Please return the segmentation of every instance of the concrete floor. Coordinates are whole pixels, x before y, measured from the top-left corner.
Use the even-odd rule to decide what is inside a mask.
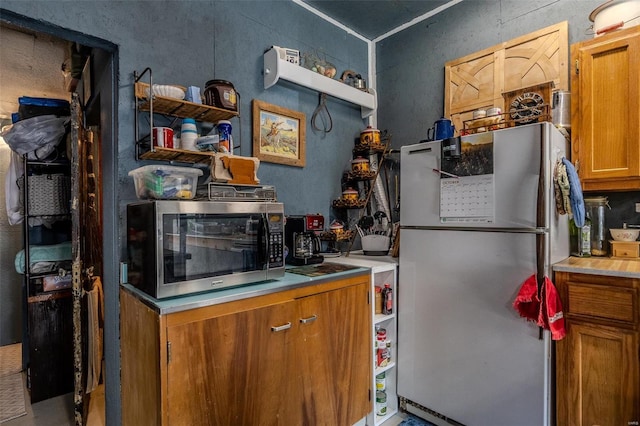
[[[26,415],[25,415],[1,424],[4,426],[43,426],[47,425],[56,426],[69,426],[74,425],[73,416],[73,394],[71,393],[42,401],[35,404],[31,405],[29,401],[29,395],[24,386]]]
[[[4,426],[74,426],[73,413],[73,394],[71,393],[53,398],[31,405],[29,401],[29,396],[25,387],[25,397],[26,415],[17,418],[1,424]],[[402,414],[397,414],[386,422],[385,421],[384,426],[396,426],[401,423],[405,416]],[[96,420],[90,413],[90,418],[87,422],[87,426],[104,426],[104,422],[100,419]]]
[[[26,415],[14,419],[7,422],[2,423],[2,426],[72,426],[75,424],[73,414],[73,393],[70,393],[38,402],[32,405],[30,401],[29,393],[26,389],[26,383],[24,383],[23,390],[25,393],[25,401]],[[89,411],[89,417],[87,420],[87,426],[104,426],[103,414],[104,412],[104,388],[102,385],[91,394],[95,396],[92,400]]]

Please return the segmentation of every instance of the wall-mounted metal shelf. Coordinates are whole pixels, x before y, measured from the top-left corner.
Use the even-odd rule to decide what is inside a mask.
[[[140,159],[147,160],[168,161],[172,162],[193,163],[201,163],[210,165],[212,160],[215,156],[214,152],[205,151],[201,152],[170,148],[155,147],[154,149],[140,154]]]
[[[192,118],[198,121],[202,121],[214,123],[220,120],[227,120],[239,115],[235,112],[202,104],[198,104],[191,102],[162,96],[154,95],[152,99],[148,97],[149,89],[149,84],[138,81],[135,85],[135,94],[136,98],[139,102],[138,107],[139,111],[150,111],[153,106],[153,112],[180,118]]]
[[[280,78],[297,84],[360,106],[363,119],[373,114],[377,107],[377,100],[375,94],[352,87],[340,81],[332,79],[280,58],[278,52],[273,48],[264,53],[264,87],[267,89],[277,83]]]
[[[167,116],[179,118],[192,118],[197,121],[215,123],[221,120],[227,120],[240,115],[239,113],[203,104],[199,104],[183,100],[157,95],[150,96],[149,88],[153,86],[152,72],[149,67],[139,74],[134,70],[134,90],[136,111],[135,112],[136,160],[142,159],[189,163],[201,163],[210,164],[213,152],[201,152],[170,148],[154,147],[152,134],[141,138],[138,116],[138,112],[150,112],[150,128],[153,128],[153,114],[161,114]],[[139,81],[147,72],[149,76],[149,84]]]

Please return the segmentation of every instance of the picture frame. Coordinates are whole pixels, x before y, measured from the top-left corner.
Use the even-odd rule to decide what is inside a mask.
[[[300,167],[305,167],[305,135],[306,119],[303,113],[254,99],[252,103],[253,145],[253,156],[262,161]]]

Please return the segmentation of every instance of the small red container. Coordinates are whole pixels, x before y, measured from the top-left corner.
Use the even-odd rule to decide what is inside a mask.
[[[172,148],[174,147],[173,141],[174,133],[172,129],[168,127],[153,127],[153,145],[157,147]]]

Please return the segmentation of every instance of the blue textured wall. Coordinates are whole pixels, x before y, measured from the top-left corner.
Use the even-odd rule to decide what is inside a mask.
[[[133,71],[151,67],[155,83],[204,86],[206,81],[215,78],[230,80],[240,94],[240,119],[232,119],[234,139],[241,138],[241,155],[250,157],[252,149],[251,100],[258,99],[307,114],[306,167],[301,168],[261,162],[258,175],[262,183],[276,185],[279,200],[285,202],[286,214],[321,213],[329,219],[331,201],[341,195],[340,179],[352,156],[353,141],[365,127],[358,107],[330,98],[327,105],[333,119],[333,131],[325,135],[314,132],[310,127],[309,120],[318,103],[318,93],[287,83],[280,83],[264,91],[262,71],[263,52],[273,44],[318,53],[336,66],[339,75],[346,69],[355,69],[367,79],[367,43],[326,22],[291,1],[3,1],[0,8],[55,26],[112,42],[118,46],[119,61],[118,102],[117,109],[118,177],[113,186],[118,193],[120,230],[114,236],[120,255],[124,259],[124,206],[135,198],[132,179],[126,174],[131,170],[148,163],[137,163],[134,158]],[[120,424],[117,283],[105,283],[107,323],[105,333],[109,341],[105,342],[107,371],[107,424]],[[104,265],[113,268],[111,275],[117,277],[117,265]]]
[[[444,67],[447,62],[563,21],[569,21],[569,44],[592,38],[591,23],[588,18],[591,11],[601,4],[603,0],[554,0],[532,1],[508,0],[466,0],[441,13],[377,43],[376,47],[377,63],[377,91],[379,96],[378,125],[379,129],[388,129],[394,134],[393,147],[417,143],[426,137],[427,130],[444,113]],[[615,193],[610,199],[612,208],[607,214],[607,227],[621,227],[623,221],[640,224],[640,215],[635,212],[635,202],[640,202],[640,192]]]
[[[589,14],[602,0],[561,0],[549,1],[484,0],[480,1],[463,1],[439,14],[377,43],[377,76],[380,105],[378,111],[378,123],[380,128],[394,127],[394,144],[404,145],[416,143],[425,138],[427,130],[444,113],[444,67],[447,62],[563,21],[569,21],[569,44],[593,37],[585,33],[591,23],[588,19]]]
[[[345,69],[355,69],[367,79],[367,44],[288,1],[18,1],[2,0],[2,8],[39,20],[109,41],[119,48],[118,117],[118,177],[115,189],[119,191],[120,231],[116,238],[124,237],[123,207],[135,197],[128,171],[143,165],[134,161],[133,88],[133,71],[152,67],[155,82],[203,86],[208,79],[221,78],[231,80],[241,95],[241,118],[233,120],[234,137],[242,137],[242,156],[251,155],[251,99],[257,99],[305,113],[307,117],[307,165],[304,169],[267,163],[260,164],[259,175],[262,183],[275,185],[288,214],[319,212],[329,217],[331,200],[339,196],[341,173],[348,166],[354,139],[365,126],[358,108],[337,100],[330,100],[328,106],[334,121],[334,130],[325,136],[313,132],[308,122],[318,102],[318,93],[286,83],[279,83],[265,92],[262,81],[262,53],[272,45],[324,52],[326,59],[336,65],[339,74]],[[590,37],[588,15],[603,0],[516,1],[469,0],[380,42],[377,47],[377,74],[379,101],[378,127],[392,132],[395,147],[425,139],[427,129],[443,113],[444,63],[513,38],[565,20],[569,20],[570,44]],[[107,342],[107,424],[119,424],[120,409],[119,388],[119,356],[116,342]],[[108,335],[117,335],[117,310],[107,308]],[[117,304],[117,286],[107,283],[107,297]],[[630,193],[615,198],[626,207],[638,193]],[[119,242],[119,251],[124,257],[124,246]]]

